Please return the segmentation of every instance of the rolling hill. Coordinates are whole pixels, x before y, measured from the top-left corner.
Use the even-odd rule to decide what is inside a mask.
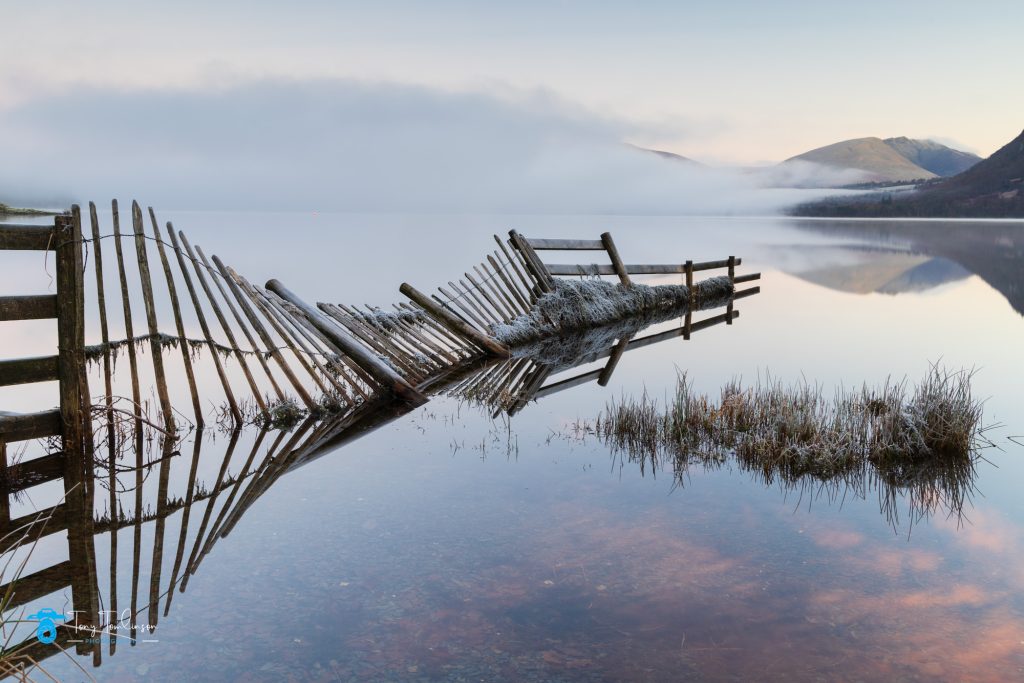
[[[953,177],[929,182],[912,192],[876,193],[854,197],[835,198],[799,206],[793,211],[794,215],[849,217],[959,217],[1024,218],[1024,131],[1021,134],[991,156]]]
[[[981,157],[974,154],[955,149],[931,140],[910,139],[904,136],[894,138],[887,138],[883,142],[914,164],[931,172],[938,176],[945,177],[956,175],[966,170],[981,161]]]
[[[799,162],[810,162],[838,169],[859,170],[862,174],[861,180],[867,182],[886,182],[920,180],[934,178],[936,174],[912,162],[880,138],[868,137],[843,141],[815,149],[793,157],[784,161],[783,165]]]
[[[877,182],[886,183],[923,180],[958,174],[981,160],[975,155],[954,149],[930,140],[919,140],[902,137],[883,139],[874,136],[843,141],[812,150],[786,160],[781,165],[809,162],[826,166],[834,170],[856,171],[860,173],[860,182]]]

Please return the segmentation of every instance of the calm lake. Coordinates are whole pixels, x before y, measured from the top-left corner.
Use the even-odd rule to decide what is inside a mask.
[[[1024,677],[1024,362],[1024,222],[875,222],[772,219],[591,216],[425,216],[164,211],[162,216],[255,283],[277,277],[307,300],[391,306],[403,281],[427,292],[458,276],[496,247],[491,234],[591,238],[610,230],[627,263],[659,263],[743,257],[741,273],[761,272],[760,294],[736,302],[737,320],[624,353],[606,387],[592,381],[538,398],[509,418],[458,396],[442,396],[335,449],[292,468],[259,491],[241,483],[162,519],[94,537],[101,604],[123,609],[134,601],[160,623],[152,634],[118,635],[113,656],[105,638],[99,668],[91,656],[53,655],[42,666],[59,680],[343,681],[1008,680]],[[894,500],[870,482],[784,486],[727,463],[680,473],[640,464],[574,429],[619,399],[647,395],[663,403],[684,371],[697,390],[713,396],[731,379],[819,383],[825,391],[923,378],[931,364],[976,370],[973,385],[998,448],[986,449],[962,509],[937,501]],[[159,486],[183,496],[189,484],[242,475],[296,435],[247,429],[237,437],[211,428],[188,437],[166,467],[147,469],[142,508],[153,507]],[[53,292],[42,255],[6,253],[0,279],[4,295]],[[3,358],[52,353],[53,322],[0,324]],[[56,405],[55,384],[0,388],[0,410],[26,412]],[[27,562],[27,573],[68,558],[66,533],[42,539]],[[11,498],[11,517],[50,505],[61,484],[51,482]],[[30,602],[26,613],[69,605],[69,588]],[[106,471],[98,471],[96,516],[104,518],[111,508]],[[211,411],[223,400],[210,368],[199,368]],[[137,508],[137,493],[118,484],[114,499],[126,514]],[[182,588],[181,549],[201,560]],[[603,367],[600,360],[551,376],[549,383]],[[128,394],[121,359],[114,393]],[[111,314],[111,337],[123,336],[123,322]],[[181,393],[185,383],[175,365],[172,390]],[[103,391],[98,368],[92,368],[92,392]],[[213,528],[225,531],[212,542],[196,543]],[[677,319],[640,334],[681,327]],[[650,283],[680,283],[681,276],[663,276]]]

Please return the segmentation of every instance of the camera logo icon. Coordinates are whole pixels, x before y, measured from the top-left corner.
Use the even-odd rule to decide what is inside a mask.
[[[57,621],[66,621],[66,616],[50,608],[43,608],[36,613],[28,616],[27,620],[37,620],[37,639],[44,644],[51,644],[55,642],[57,633]]]

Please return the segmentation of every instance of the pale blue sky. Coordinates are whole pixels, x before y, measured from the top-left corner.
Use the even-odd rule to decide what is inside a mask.
[[[577,107],[602,117],[636,124],[629,139],[711,161],[750,163],[781,159],[846,137],[902,135],[945,138],[986,156],[1024,128],[1024,92],[1019,83],[1024,6],[1023,2],[518,2],[514,3],[448,2],[175,2],[2,2],[4,38],[0,43],[0,108],[11,108],[64,89],[86,85],[163,88],[220,85],[269,76],[301,79],[330,77],[420,85],[444,90],[486,92],[514,99],[543,93],[569,110]]]

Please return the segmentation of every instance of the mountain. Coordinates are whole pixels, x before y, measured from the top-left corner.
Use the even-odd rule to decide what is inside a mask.
[[[895,251],[887,253],[865,253],[851,262],[830,264],[792,273],[799,278],[834,290],[858,294],[877,293],[894,295],[910,292],[920,292],[968,277],[971,273],[958,264],[945,258]],[[846,258],[859,255],[847,253]]]
[[[1015,311],[1024,315],[1024,232],[1018,222],[995,222],[969,228],[960,223],[947,221],[857,220],[826,220],[804,221],[792,221],[793,227],[803,231],[825,234],[834,239],[838,235],[845,235],[875,245],[896,245],[919,254],[953,263],[978,276],[1003,295]],[[934,281],[945,279],[956,280],[956,272],[947,264],[927,274]],[[914,279],[919,279],[922,274],[919,270]]]
[[[838,169],[849,169],[861,172],[861,181],[880,182],[908,181],[935,178],[937,174],[918,165],[906,157],[885,141],[876,137],[867,137],[843,141],[809,151],[786,160],[781,164],[789,165],[799,162],[810,162]]]
[[[702,165],[701,163],[687,157],[674,153],[662,150],[640,147],[636,147],[636,149],[654,154],[666,159],[678,162],[695,165]]]
[[[916,165],[942,177],[951,176],[961,173],[981,161],[980,157],[974,154],[955,149],[931,140],[921,140],[904,137],[886,138],[883,142],[904,157]]]
[[[1019,136],[988,158],[953,177],[930,182],[911,192],[889,193],[877,193],[852,197],[833,198],[800,206],[793,211],[794,215],[849,217],[968,217],[991,218],[1024,218],[1024,131]]]

